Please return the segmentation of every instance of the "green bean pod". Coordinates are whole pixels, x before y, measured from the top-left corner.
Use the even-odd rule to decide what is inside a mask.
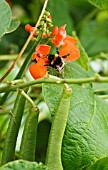
[[[23,97],[19,92],[16,98],[12,113],[13,115],[10,120],[9,125],[7,132],[6,137],[4,144],[4,146],[2,158],[2,164],[5,164],[6,163],[14,160],[15,149],[16,145],[17,138],[20,125],[23,114],[25,103],[25,99],[26,101],[25,97]]]
[[[72,91],[69,87],[64,87],[64,89],[60,100],[55,114],[54,115],[53,122],[52,120],[52,125],[49,138],[48,146],[47,150],[46,163],[47,167],[52,170],[63,170],[61,159],[61,153],[62,141],[66,125],[66,123],[69,111],[70,106],[70,102]]]
[[[31,108],[25,124],[24,132],[23,133],[21,145],[20,150],[20,159],[31,161],[35,161],[35,157],[36,141],[37,131],[38,119],[38,115],[39,111],[37,107],[35,108]]]

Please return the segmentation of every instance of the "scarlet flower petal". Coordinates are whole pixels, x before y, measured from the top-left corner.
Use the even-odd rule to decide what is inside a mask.
[[[33,32],[34,29],[35,28],[30,25],[28,23],[25,27],[25,30],[30,33]],[[34,32],[33,36],[36,36],[36,32]]]
[[[66,29],[65,31],[66,24],[64,25],[59,28],[58,34],[60,37],[60,34],[63,38],[64,40],[66,37]]]
[[[56,47],[58,47],[64,44],[63,42],[66,37],[66,30],[65,29],[66,25],[61,26],[59,29],[56,25],[54,28],[52,32],[52,35],[53,37],[51,41],[54,45]]]
[[[42,45],[38,45],[36,48],[36,52],[38,52],[43,55],[48,55],[50,51],[51,47],[50,46],[45,44],[40,44]]]
[[[78,40],[68,35],[67,35],[65,40],[68,40],[72,42],[73,43],[79,42],[78,41]]]
[[[32,59],[32,60],[40,58],[45,57],[49,54],[51,47],[51,46],[45,44],[41,44],[36,47],[36,52],[33,54]]]
[[[78,41],[74,38],[70,36],[67,36],[65,40],[64,39],[64,44],[59,51],[60,55],[60,56],[64,56],[68,54],[70,55],[65,59],[72,61],[77,60],[80,56],[80,52],[78,48],[75,43]]]
[[[58,27],[56,26],[55,25],[52,31],[52,36],[56,36],[58,33]]]
[[[41,58],[40,58],[37,63],[31,64],[29,70],[31,74],[34,79],[38,79],[44,77],[47,73],[47,67],[43,65],[47,64],[46,63],[45,60],[44,60]]]
[[[64,44],[63,40],[59,38],[59,39],[54,38],[50,41],[55,45],[53,46],[58,47]]]

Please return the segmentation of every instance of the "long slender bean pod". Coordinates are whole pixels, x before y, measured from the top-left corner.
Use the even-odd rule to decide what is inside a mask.
[[[5,164],[6,163],[14,160],[15,149],[16,145],[17,138],[20,125],[23,113],[25,104],[25,99],[26,101],[25,97],[23,97],[19,92],[16,98],[12,113],[13,115],[10,120],[9,125],[7,132],[5,141],[4,146],[4,148],[2,158],[2,164]]]
[[[69,87],[65,87],[64,89],[59,103],[55,114],[52,122],[52,125],[50,133],[48,146],[46,160],[46,165],[47,165],[49,169],[54,170],[63,170],[61,159],[61,153],[62,141],[66,125],[66,123],[69,111],[70,103],[70,102],[72,91]]]
[[[39,111],[37,107],[35,108],[31,108],[25,124],[25,126],[22,139],[20,153],[20,159],[31,161],[35,161],[35,157],[36,141],[37,131],[38,119],[38,115]]]

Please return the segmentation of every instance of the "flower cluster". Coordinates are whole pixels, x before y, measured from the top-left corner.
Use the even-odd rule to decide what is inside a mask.
[[[35,51],[32,56],[32,60],[36,62],[32,64],[31,63],[29,70],[31,74],[34,79],[38,79],[44,77],[48,72],[48,66],[52,66],[52,65],[56,64],[55,61],[58,55],[59,60],[62,61],[64,60],[71,61],[77,60],[80,56],[80,52],[76,44],[78,40],[66,34],[66,30],[65,29],[66,25],[64,25],[59,28],[56,26],[53,27],[52,31],[47,32],[49,31],[44,32],[44,34],[42,34],[42,38],[50,37],[49,39],[52,44],[57,48],[57,54],[55,55],[56,57],[53,62],[53,60],[51,60],[53,63],[53,64],[50,63],[50,59],[49,58],[50,54],[51,46],[44,44],[40,44],[36,47]],[[28,25],[24,28],[30,33],[32,32],[34,28],[29,25]],[[47,19],[48,19],[48,23],[52,19],[50,14],[48,13],[46,20]],[[48,29],[49,30],[49,25],[51,26],[51,24],[47,25],[49,24],[46,24],[45,29],[44,31]],[[34,35],[35,37],[37,34],[37,32],[35,32]],[[54,58],[54,55],[52,55],[53,56]],[[45,35],[46,33],[46,37]]]
[[[49,12],[45,11],[40,23],[38,27],[37,28],[37,29],[33,35],[33,37],[37,37],[38,35],[42,34],[42,37],[45,38],[49,37],[50,35],[50,29],[53,25],[52,24],[52,18]],[[35,28],[30,25],[28,23],[25,27],[25,30],[30,33],[32,33],[34,29]],[[31,39],[34,40],[34,38]]]

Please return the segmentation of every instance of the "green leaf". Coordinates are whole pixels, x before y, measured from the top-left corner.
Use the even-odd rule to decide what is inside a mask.
[[[44,98],[45,96],[45,100],[49,108],[51,114],[54,115],[55,111],[57,108],[58,103],[61,97],[61,96],[63,89],[63,85],[61,84],[54,84],[48,83],[50,84],[46,83],[48,84],[43,84],[43,89],[42,87]],[[64,68],[64,74],[65,78],[72,78],[85,77],[87,76],[85,72],[82,67],[78,66],[80,65],[76,63],[78,62],[74,62],[70,63],[67,63]],[[51,72],[52,74],[52,71]]]
[[[73,84],[69,86],[73,89],[73,94],[71,100],[70,109],[64,136],[63,138],[62,149],[62,162],[64,169],[65,170],[77,170],[81,169],[90,165],[95,161],[108,154],[108,113],[107,115],[108,109],[108,105],[104,100],[100,99],[94,97],[94,92],[89,84],[83,84],[82,86]],[[44,84],[43,89],[44,96],[51,113],[55,113],[53,112],[56,111],[56,105],[57,105],[61,95],[62,89],[62,85]],[[64,77],[67,78],[75,78],[88,77],[87,73],[86,73],[82,67],[77,64],[77,62],[72,62],[74,63],[69,63],[65,65],[64,72]]]
[[[104,9],[108,9],[108,1],[106,0],[88,0],[90,3],[102,10]]]
[[[108,41],[108,29],[106,29],[108,26],[108,18],[104,18],[100,20],[99,19],[95,21],[96,20],[92,21],[87,21],[80,30],[80,32],[79,37],[87,53],[90,57],[92,57],[101,53],[101,52],[108,53],[107,43]]]
[[[81,43],[76,35],[76,34],[74,31],[73,34],[72,34],[74,38],[78,39],[77,45],[78,45],[80,52],[80,56],[78,60],[77,61],[87,72],[88,70],[88,56],[86,52]]]
[[[6,33],[7,29],[9,26],[11,22],[12,16],[11,10],[10,9],[7,3],[5,2],[7,1],[1,0],[0,1],[0,38]]]
[[[41,163],[38,164],[37,162],[31,162],[22,160],[18,160],[18,161],[11,162],[7,164],[6,164],[0,168],[0,170],[48,170],[48,168],[44,165]]]
[[[10,33],[16,30],[20,24],[20,21],[18,19],[14,18],[12,18],[11,22],[8,28],[7,29],[6,33]]]
[[[76,94],[73,99],[73,100],[78,97],[80,98],[79,103],[76,99],[76,102],[73,102],[73,106],[71,106],[70,113],[68,119],[67,125],[63,141],[62,152],[62,158],[64,169],[67,170],[77,170],[92,164],[92,162],[97,160],[106,155],[107,155],[108,151],[108,115],[107,113],[108,109],[108,105],[101,99],[95,98],[97,99],[93,99],[93,93],[84,89],[82,90],[77,88],[77,90]]]
[[[43,84],[43,88],[42,89],[45,100],[49,108],[51,115],[54,115],[55,111],[57,108],[58,103],[61,97],[63,90],[63,85],[52,84],[48,83],[50,84]]]
[[[108,157],[104,157],[106,158],[103,158],[97,161],[92,165],[88,168],[86,169],[89,170],[107,170],[108,168]]]

